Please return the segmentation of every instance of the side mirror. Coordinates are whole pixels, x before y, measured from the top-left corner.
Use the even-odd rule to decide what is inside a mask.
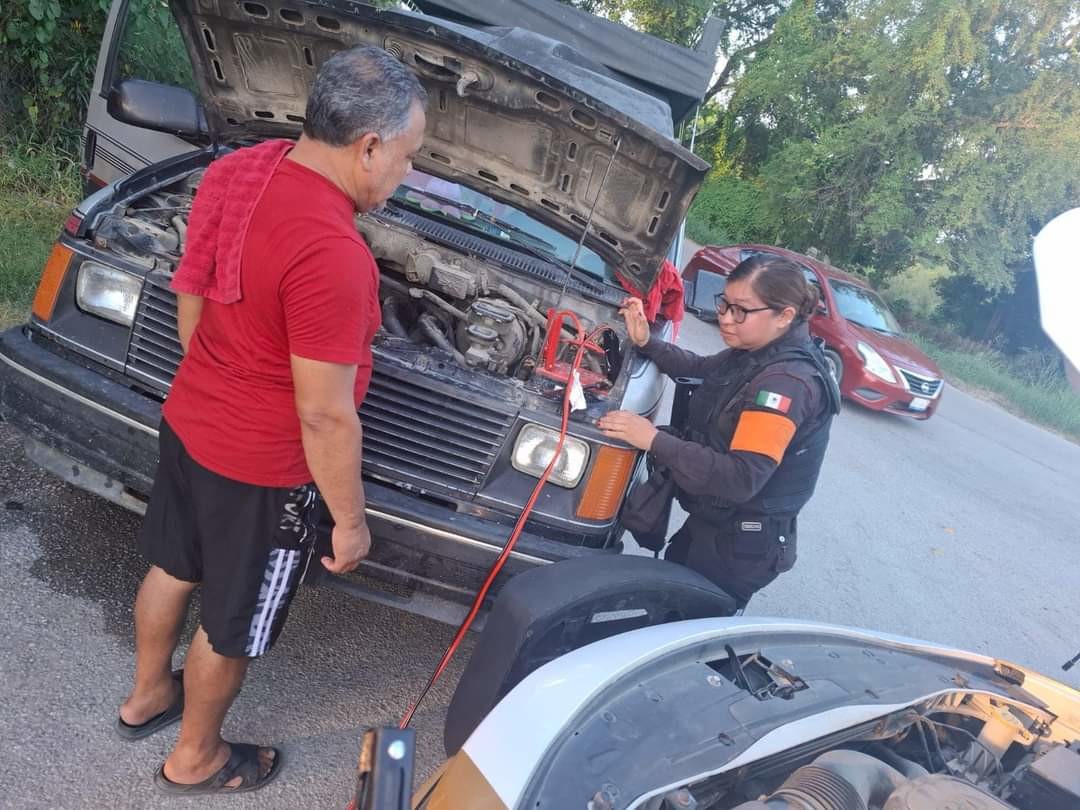
[[[828,311],[824,303],[820,299],[815,308],[816,314],[823,315],[827,315]]]
[[[190,139],[200,139],[208,137],[208,126],[203,108],[191,92],[183,88],[135,79],[127,79],[112,87],[107,99],[107,107],[109,114],[118,120],[131,125],[168,133]]]

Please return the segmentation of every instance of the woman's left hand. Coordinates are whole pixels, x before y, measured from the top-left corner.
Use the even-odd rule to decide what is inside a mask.
[[[654,425],[642,416],[625,411],[618,410],[609,413],[598,419],[598,426],[605,435],[610,438],[621,440],[640,450],[649,450],[658,431]]]

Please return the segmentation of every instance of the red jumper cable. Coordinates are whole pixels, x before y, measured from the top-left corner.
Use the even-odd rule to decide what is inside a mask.
[[[560,456],[568,430],[573,375],[578,370],[586,350],[604,352],[593,340],[602,332],[612,328],[606,325],[600,325],[586,337],[565,341],[577,346],[573,361],[567,368],[559,438],[551,460],[538,480],[501,553],[492,565],[484,582],[474,598],[468,614],[462,622],[424,688],[401,720],[399,728],[404,729],[409,726],[418,708],[436,682],[442,675],[476,617],[491,586],[511,553],[540,494]],[[580,322],[575,313],[566,310],[549,313],[548,343],[545,351],[553,357],[560,341],[559,334],[564,316],[573,322],[577,335],[583,334]],[[553,323],[555,331],[551,331]]]

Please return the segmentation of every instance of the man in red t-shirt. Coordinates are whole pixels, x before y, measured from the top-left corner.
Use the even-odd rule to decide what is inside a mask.
[[[280,771],[280,754],[273,748],[227,743],[220,737],[223,719],[243,681],[249,660],[268,651],[280,632],[295,588],[313,553],[315,503],[321,495],[333,517],[332,554],[319,560],[331,572],[352,571],[370,548],[361,477],[361,426],[357,412],[372,375],[371,341],[380,323],[378,267],[355,227],[354,216],[384,203],[408,171],[424,136],[426,94],[414,75],[399,61],[378,47],[358,47],[335,54],[320,67],[308,100],[303,134],[298,142],[272,141],[222,157],[207,170],[192,209],[186,255],[172,282],[179,298],[179,335],[185,354],[162,414],[159,466],[138,547],[152,565],[135,601],[136,668],[134,689],[121,707],[116,731],[127,740],[144,737],[183,717],[178,743],[155,777],[158,787],[168,793],[212,793],[256,789]],[[201,621],[181,672],[172,673],[171,663],[191,591],[202,584]]]

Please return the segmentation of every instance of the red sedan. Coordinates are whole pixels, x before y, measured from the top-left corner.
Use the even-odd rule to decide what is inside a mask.
[[[728,274],[738,263],[755,254],[767,253],[781,256],[796,262],[821,293],[821,305],[810,321],[810,333],[824,341],[826,357],[844,397],[870,409],[900,414],[921,420],[931,417],[940,402],[943,386],[941,372],[933,361],[904,336],[894,316],[879,296],[865,281],[811,257],[773,246],[746,244],[729,246],[707,246],[698,251],[683,270],[686,308],[705,319],[716,320],[715,295],[722,291]]]

